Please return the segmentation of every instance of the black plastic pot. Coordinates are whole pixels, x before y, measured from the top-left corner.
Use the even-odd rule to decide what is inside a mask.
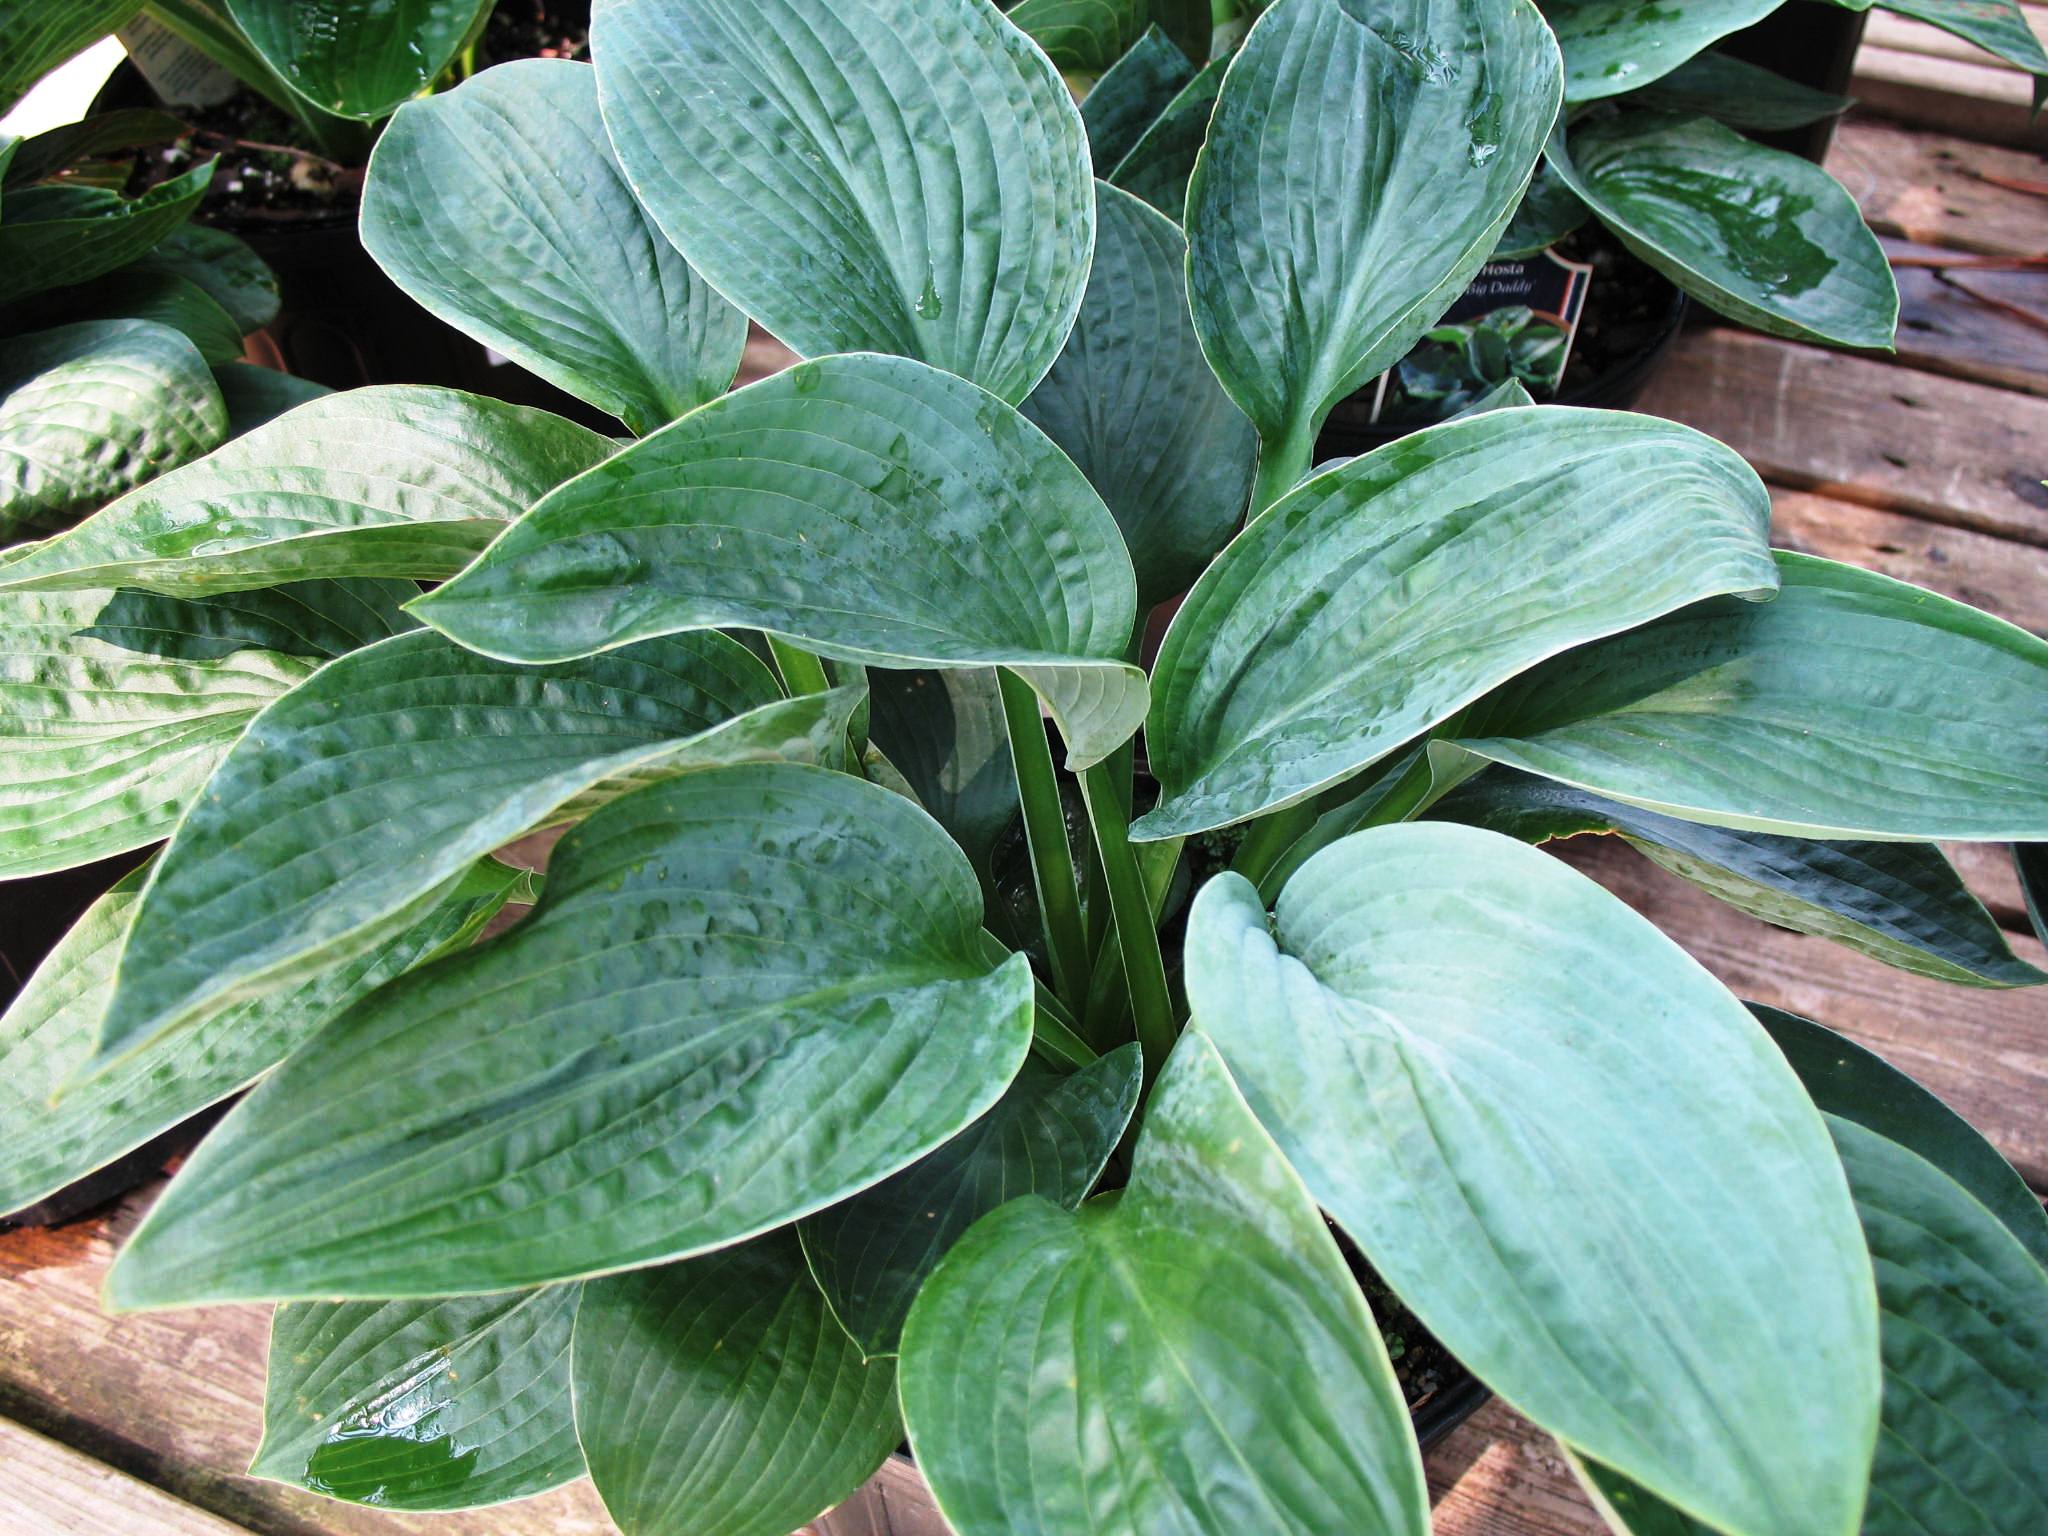
[[[1867,17],[1865,12],[1853,12],[1816,0],[1794,0],[1758,23],[1730,37],[1720,45],[1722,51],[1811,88],[1836,95],[1846,95]],[[1759,141],[1821,164],[1826,155],[1838,120],[1830,118],[1803,128],[1750,135]]]

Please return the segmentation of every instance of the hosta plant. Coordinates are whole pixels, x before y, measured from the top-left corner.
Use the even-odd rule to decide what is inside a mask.
[[[1553,134],[1569,72],[1528,0],[1280,0],[1251,26],[1203,113],[1183,225],[1093,174],[1091,126],[1046,51],[984,0],[603,0],[594,63],[517,63],[400,110],[372,160],[363,232],[386,271],[428,306],[621,419],[622,441],[446,390],[366,389],[311,402],[0,564],[0,604],[34,660],[7,682],[37,721],[0,758],[1,846],[42,865],[163,841],[40,970],[0,1030],[0,1206],[31,1198],[259,1077],[169,1186],[110,1271],[111,1308],[276,1302],[261,1475],[404,1510],[494,1503],[587,1474],[626,1533],[787,1533],[846,1495],[904,1440],[957,1532],[1426,1533],[1421,1461],[1384,1344],[1330,1221],[1460,1362],[1559,1441],[1618,1528],[1750,1536],[2036,1529],[2048,1450],[2048,1218],[1996,1152],[1930,1095],[1820,1024],[1743,1006],[1662,933],[1535,843],[1608,832],[1746,910],[1963,986],[2037,984],[1933,843],[2048,841],[2048,645],[1965,605],[1827,560],[1771,552],[1765,488],[1728,448],[1660,419],[1483,399],[1488,408],[1319,471],[1306,458],[1330,402],[1406,354],[1495,248]],[[562,826],[532,910],[478,943],[476,929],[537,881],[495,854]],[[748,315],[805,360],[731,392]],[[1186,593],[1154,659],[1139,646],[1146,610]]]

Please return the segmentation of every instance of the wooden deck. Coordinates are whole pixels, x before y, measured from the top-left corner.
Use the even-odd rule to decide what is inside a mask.
[[[1692,423],[1734,444],[1772,483],[1783,545],[1864,564],[1954,595],[2048,634],[2048,330],[1962,292],[1963,287],[2048,315],[2048,273],[1902,271],[1906,313],[1896,358],[1841,355],[1721,329],[1690,334],[1642,407]],[[55,1231],[0,1234],[0,1536],[98,1532],[156,1536],[381,1536],[414,1531],[457,1536],[594,1536],[609,1529],[588,1486],[460,1517],[406,1518],[340,1504],[239,1475],[258,1439],[266,1312],[248,1307],[106,1319],[94,1300],[114,1247],[155,1192],[149,1189],[107,1216]],[[1722,907],[1620,848],[1594,844],[1567,854],[1671,933],[1741,995],[1805,1012],[1858,1037],[1935,1090],[1988,1134],[2039,1190],[2048,1186],[2048,996],[1980,991],[1916,980],[1823,941],[1781,932]],[[1849,123],[1830,162],[1898,252],[2019,256],[2048,252],[2048,199],[2002,183],[2048,179],[2038,155],[1871,121]],[[1589,1536],[1602,1529],[1549,1440],[1495,1402],[1428,1458],[1442,1536]],[[2048,962],[2025,928],[2017,885],[2000,849],[1960,849],[1957,861],[2030,960]]]

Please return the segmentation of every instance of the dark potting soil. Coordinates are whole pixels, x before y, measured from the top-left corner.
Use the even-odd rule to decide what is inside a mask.
[[[299,131],[290,117],[261,97],[246,90],[218,106],[177,108],[178,115],[195,130],[190,138],[140,152],[127,191],[135,196],[211,157],[220,157],[203,209],[207,221],[226,225],[301,224],[328,216],[352,218],[362,183],[362,167],[340,164],[294,143]],[[587,58],[590,0],[502,0],[486,24],[477,49],[478,67],[531,57]]]
[[[1670,282],[1627,250],[1595,219],[1558,243],[1557,250],[1571,260],[1590,263],[1594,267],[1586,305],[1558,394],[1567,398],[1588,387],[1597,379],[1625,366],[1664,339],[1673,328],[1676,297]]]

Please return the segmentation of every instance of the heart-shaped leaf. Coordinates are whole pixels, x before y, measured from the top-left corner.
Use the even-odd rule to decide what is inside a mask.
[[[1510,682],[1476,706],[1459,728],[1458,745],[1484,757],[1666,814],[1737,828],[1823,838],[2027,840],[2048,837],[2048,643],[1980,611],[1884,576],[1808,556],[1778,553],[1781,593],[1767,605],[1716,599],[1680,611],[1649,626],[1564,655]]]
[[[1272,921],[1244,879],[1220,875],[1196,897],[1186,940],[1187,986],[1195,1023],[1212,1035],[1252,1106],[1319,1203],[1343,1225],[1392,1288],[1453,1354],[1536,1423],[1733,1536],[1841,1536],[1863,1508],[1879,1396],[1876,1306],[1857,1218],[1820,1117],[1756,1021],[1684,952],[1616,898],[1542,852],[1477,828],[1415,823],[1357,833],[1310,859],[1286,885]]]
[[[698,273],[801,355],[868,350],[912,356],[970,379],[1011,403],[1023,400],[1058,355],[1081,299],[1093,237],[1093,189],[1082,119],[1052,63],[986,0],[607,0],[595,10],[592,38],[606,127],[639,200]]]
[[[205,453],[226,439],[227,410],[200,351],[177,329],[145,319],[80,321],[0,342],[0,545],[36,532],[59,530],[132,488]]]
[[[1851,195],[1824,170],[1795,155],[1757,145],[1709,118],[1638,109],[1584,122],[1551,143],[1548,161],[1633,253],[1714,310],[1769,334],[1842,346],[1890,348],[1897,322],[1898,294],[1886,257]]]
[[[215,1005],[274,988],[370,946],[477,858],[527,832],[574,816],[651,778],[727,761],[837,753],[857,690],[841,690],[784,701],[767,671],[740,643],[710,632],[654,641],[579,662],[538,669],[489,660],[422,631],[344,657],[250,722],[172,838],[150,881],[101,1030],[99,1061],[111,1062]]]
[[[277,276],[246,242],[230,233],[203,225],[188,223],[177,227],[128,267],[131,271],[181,276],[196,284],[228,312],[243,335],[269,325],[279,314],[280,296]]]
[[[1092,160],[1099,178],[1109,174],[1196,73],[1188,58],[1155,23],[1102,77],[1082,99],[1081,110]]]
[[[574,657],[650,635],[717,626],[761,628],[838,659],[891,666],[1007,666],[1024,676],[1051,707],[1074,758],[1084,766],[1127,740],[1144,714],[1145,676],[1123,659],[1138,615],[1132,568],[1113,517],[1068,458],[1015,410],[969,382],[909,359],[859,354],[804,363],[706,405],[547,496],[463,573],[417,605],[420,616],[470,649],[530,662]]]
[[[367,1298],[475,1293],[585,1276],[719,1249],[837,1202],[917,1160],[983,1114],[1019,1069],[1032,1037],[1032,982],[1023,956],[996,963],[980,943],[980,893],[965,860],[933,822],[905,798],[845,774],[789,764],[756,764],[685,775],[623,797],[595,813],[556,848],[540,905],[508,934],[385,987],[330,1024],[228,1115],[134,1234],[107,1281],[109,1304],[127,1309],[232,1299]]]
[[[784,1231],[686,1262],[588,1281],[577,1317],[573,1358],[576,1422],[596,1489],[624,1536],[785,1536],[859,1488],[899,1440],[894,1368],[887,1360],[866,1363],[832,1319],[805,1269],[794,1234]]]
[[[1498,410],[1433,427],[1309,479],[1252,524],[1205,573],[1177,614],[1154,667],[1155,698],[1147,724],[1147,748],[1163,797],[1133,830],[1146,839],[1216,828],[1301,799],[1349,776],[1542,658],[1713,594],[1769,592],[1775,574],[1766,544],[1769,499],[1754,473],[1734,452],[1683,426],[1625,413],[1530,407]]]
[[[1269,452],[1307,467],[1309,447],[1332,405],[1403,356],[1487,259],[1531,174],[1558,109],[1560,74],[1556,46],[1530,0],[1405,0],[1367,5],[1358,0],[1280,0],[1262,15],[1229,67],[1188,192],[1189,292],[1195,326],[1216,375],[1257,427]]]
[[[1902,969],[1952,982],[2004,987],[2048,984],[2048,976],[2015,956],[2002,930],[1936,846],[1922,843],[1824,841],[1733,830],[1665,816],[1548,780],[1498,767],[1460,786],[1430,809],[1430,816],[1489,828],[1531,843],[1589,833],[1616,833],[1661,867],[1760,919],[1791,930],[1826,937]]]
[[[166,835],[253,715],[335,654],[413,626],[397,605],[418,591],[408,583],[313,583],[202,601],[153,598],[141,593],[0,594],[0,879],[76,866],[148,844]]]
[[[1665,76],[1721,38],[1751,25],[1780,7],[1782,0],[1686,0],[1681,4],[1645,4],[1638,0],[1537,0],[1556,37],[1564,58],[1566,101],[1579,102],[1630,92]]]
[[[1185,590],[1235,530],[1246,509],[1258,453],[1255,431],[1208,370],[1189,318],[1184,280],[1187,246],[1177,224],[1130,195],[1107,185],[1098,188],[1097,244],[1086,297],[1065,351],[1022,409],[1083,471],[1118,521],[1137,574],[1141,609]]]
[[[599,115],[595,71],[569,60],[527,59],[504,64],[400,110],[377,142],[364,190],[361,227],[364,247],[402,289],[439,317],[644,434],[726,390],[734,378],[746,338],[746,317],[709,288],[642,211],[612,151]]]
[[[1219,59],[1206,64],[1173,98],[1106,177],[1112,184],[1137,196],[1179,224],[1185,213],[1189,178],[1203,144],[1228,61]]]
[[[1036,1195],[1012,1200],[969,1228],[922,1290],[905,1326],[899,1386],[912,1446],[950,1528],[964,1536],[1059,1536],[1076,1530],[1165,1531],[1231,1536],[1255,1529],[1343,1536],[1427,1536],[1429,1520],[1420,1460],[1400,1391],[1364,1299],[1313,1202],[1250,1113],[1208,1039],[1188,1030],[1151,1093],[1127,1188],[1072,1213]]]
[[[7,11],[7,49],[0,56],[0,113],[12,108],[40,78],[66,60],[128,21],[139,7],[139,0],[13,0]]]
[[[125,585],[187,596],[317,576],[406,576],[435,580],[460,570],[501,528],[557,484],[601,461],[614,447],[606,438],[549,413],[441,388],[399,385],[326,394],[243,436],[185,472],[162,477],[0,572],[0,587],[66,589]]]
[[[85,282],[114,270],[143,255],[184,222],[197,207],[209,186],[214,164],[209,160],[131,200],[110,189],[86,185],[44,184],[7,192],[4,222],[0,220],[0,304],[51,289]]]
[[[1073,1211],[1090,1192],[1137,1107],[1143,1059],[1132,1042],[1068,1075],[1028,1063],[990,1112],[922,1160],[870,1189],[798,1224],[806,1260],[840,1324],[868,1357],[896,1353],[902,1325],[921,1286],[956,1240],[983,1215],[1012,1199],[1031,1193]]]
[[[1710,50],[1689,60],[1632,98],[1637,104],[1683,114],[1703,114],[1734,128],[1771,132],[1794,129],[1838,115],[1853,105],[1853,100],[1817,90],[1730,55]]]
[[[248,42],[286,84],[324,110],[343,117],[375,122],[389,116],[398,105],[430,85],[481,26],[492,0],[384,0],[371,6],[356,0],[225,0],[226,8]]]
[[[414,1301],[291,1304],[276,1309],[271,1328],[263,1439],[249,1472],[341,1499],[395,1510],[440,1511],[479,1507],[539,1493],[583,1475],[570,1398],[570,1346],[580,1287],[569,1285],[483,1296]]]
[[[83,1080],[75,1076],[89,1061],[146,873],[138,869],[92,906],[39,967],[0,1022],[0,1110],[10,1131],[0,1149],[0,1212],[30,1204],[104,1166],[250,1082],[290,1053],[335,1012],[445,946],[461,943],[521,887],[524,873],[485,860],[474,868],[419,921],[365,954],[281,992],[212,1013],[179,1037],[138,1053],[114,1071]]]

